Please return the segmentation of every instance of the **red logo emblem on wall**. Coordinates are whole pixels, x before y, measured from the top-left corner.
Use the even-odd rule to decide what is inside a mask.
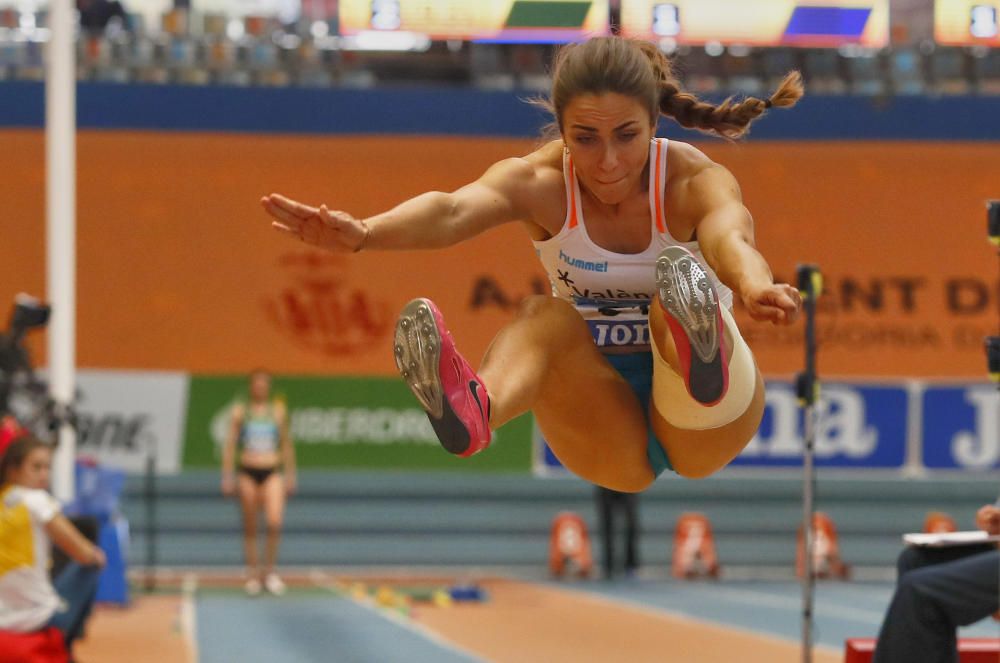
[[[358,352],[380,344],[388,334],[393,321],[388,303],[374,299],[371,292],[352,286],[349,282],[349,258],[306,251],[286,254],[279,259],[280,270],[287,278],[285,287],[266,297],[263,304],[268,319],[297,344],[311,351],[337,356]]]

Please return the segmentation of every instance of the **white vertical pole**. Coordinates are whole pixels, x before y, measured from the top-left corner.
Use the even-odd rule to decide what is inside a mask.
[[[48,338],[48,360],[50,380],[50,395],[60,404],[71,404],[75,390],[75,339],[76,165],[75,134],[76,86],[74,37],[75,27],[75,7],[72,0],[51,0],[49,7],[50,40],[48,44],[46,66],[46,145],[47,277],[48,299],[52,307]],[[62,501],[72,500],[74,493],[75,432],[66,425],[59,432],[59,446],[54,458],[52,487],[54,495]]]

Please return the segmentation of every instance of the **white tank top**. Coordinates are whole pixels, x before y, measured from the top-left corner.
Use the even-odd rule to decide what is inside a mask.
[[[666,224],[664,196],[666,179],[668,140],[659,138],[650,142],[649,202],[652,227],[652,240],[645,250],[636,254],[615,253],[596,245],[588,236],[584,222],[580,190],[573,163],[568,151],[564,151],[563,170],[567,201],[567,216],[559,233],[547,240],[534,242],[536,252],[549,278],[554,296],[567,300],[580,312],[590,329],[595,342],[600,347],[646,345],[650,343],[647,317],[649,305],[655,293],[655,260],[664,248],[673,245],[683,246],[696,255],[710,277],[723,305],[732,308],[732,292],[720,280],[705,260],[697,241],[679,242],[671,236]]]

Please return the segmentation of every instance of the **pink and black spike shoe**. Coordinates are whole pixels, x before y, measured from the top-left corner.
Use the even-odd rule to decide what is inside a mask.
[[[670,330],[677,349],[687,390],[694,399],[706,406],[716,405],[723,398],[728,388],[729,374],[719,297],[706,271],[694,254],[680,246],[669,246],[661,252],[656,262],[657,301]]]
[[[490,404],[489,397],[482,382],[465,359],[460,355],[436,305],[428,299],[418,298],[408,303],[401,312],[396,325],[394,343],[394,357],[401,376],[424,408],[443,447],[452,454],[464,457],[470,456],[486,448],[492,439],[489,424]]]

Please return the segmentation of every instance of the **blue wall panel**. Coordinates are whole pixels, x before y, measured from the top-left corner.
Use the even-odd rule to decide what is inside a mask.
[[[895,382],[823,383],[818,413],[820,424],[815,440],[815,463],[818,468],[900,470],[911,468],[965,472],[982,475],[1000,470],[1000,398],[994,385],[969,383],[949,385],[929,384],[916,381]],[[792,384],[768,381],[765,411],[758,433],[730,466],[746,468],[802,467],[804,443],[803,417]],[[535,426],[535,472],[561,471],[562,467]],[[911,422],[921,423],[911,428]]]
[[[993,384],[977,385],[961,385],[931,388],[923,394],[922,441],[923,462],[928,467],[938,469],[1000,470],[1000,395]]]
[[[370,90],[336,89],[202,87],[84,83],[78,85],[78,122],[84,128],[327,134],[420,134],[536,137],[547,120],[543,112],[525,102],[531,93],[492,92],[448,87],[381,88]],[[1000,140],[1000,106],[1000,97],[897,97],[885,99],[850,96],[806,96],[796,109],[772,111],[753,126],[752,139],[791,140]],[[44,85],[31,82],[0,82],[0,126],[42,127],[44,117]],[[666,121],[661,125],[661,134],[689,139],[696,135]]]

